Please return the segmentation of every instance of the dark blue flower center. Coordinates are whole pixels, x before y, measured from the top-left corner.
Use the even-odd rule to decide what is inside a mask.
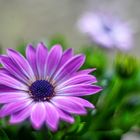
[[[111,27],[107,25],[103,25],[104,31],[108,33],[112,31]]]
[[[44,80],[38,80],[33,83],[32,84],[29,88],[31,96],[35,101],[45,101],[49,99],[49,98],[53,96],[54,92],[54,88],[48,81]]]

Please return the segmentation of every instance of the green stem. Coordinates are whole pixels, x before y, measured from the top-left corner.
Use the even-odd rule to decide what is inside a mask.
[[[100,101],[101,108],[99,105],[99,110],[97,110],[97,114],[95,119],[96,123],[95,121],[96,124],[91,128],[95,130],[102,129],[104,123],[109,121],[104,120],[108,118],[109,120],[108,115],[109,115],[113,113],[114,113],[116,106],[116,102],[115,102],[118,95],[120,89],[122,85],[122,83],[121,79],[120,79],[117,77],[114,78],[115,80],[112,86],[111,85],[111,89],[110,87],[107,94],[105,97],[101,103]]]

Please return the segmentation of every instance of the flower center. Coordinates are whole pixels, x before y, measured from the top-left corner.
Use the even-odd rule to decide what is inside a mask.
[[[110,33],[112,30],[112,26],[113,26],[111,22],[107,21],[110,20],[104,17],[101,17],[101,21],[103,30],[107,33]]]
[[[104,24],[103,27],[104,31],[108,33],[112,31],[111,27],[107,25]]]
[[[54,88],[48,81],[44,80],[38,80],[33,83],[32,84],[29,88],[30,94],[31,92],[31,97],[36,101],[45,101],[49,99],[51,98],[49,97],[52,97],[54,93]]]

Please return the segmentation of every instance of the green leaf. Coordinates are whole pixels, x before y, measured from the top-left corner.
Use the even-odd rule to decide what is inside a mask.
[[[76,116],[75,118],[75,122],[67,131],[67,133],[71,134],[72,133],[76,133],[81,120],[80,117],[81,116]]]
[[[28,43],[23,42],[21,43],[16,47],[17,51],[19,51],[24,57],[25,55],[25,51],[27,44]]]
[[[60,44],[64,50],[65,49],[67,48],[67,42],[65,36],[64,36],[60,34],[56,34],[54,35],[50,38],[48,47],[50,48],[54,45],[56,44]]]
[[[10,140],[4,130],[0,128],[0,140]]]

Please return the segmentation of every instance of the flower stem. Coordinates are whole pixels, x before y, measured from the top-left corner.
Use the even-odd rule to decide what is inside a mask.
[[[122,85],[122,82],[120,78],[116,77],[115,77],[113,81],[114,81],[110,88],[107,90],[108,92],[104,98],[100,103],[99,105],[99,109],[97,109],[97,113],[95,117],[97,118],[95,118],[95,122],[96,124],[91,128],[95,130],[101,129],[105,129],[108,128],[106,127],[111,128],[103,124],[110,122],[105,120],[107,119],[108,120],[109,118],[110,120],[115,111],[117,104],[116,100],[117,100],[120,89]],[[106,124],[109,125],[111,124]]]

